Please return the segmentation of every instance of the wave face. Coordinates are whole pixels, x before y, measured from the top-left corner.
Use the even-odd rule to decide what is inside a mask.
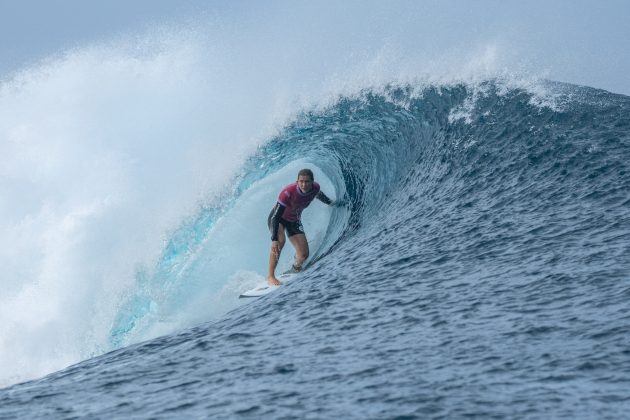
[[[158,270],[145,278],[145,292],[154,286],[164,293],[177,289],[167,300],[155,301],[150,292],[128,295],[109,336],[119,346],[151,322],[202,309],[193,296],[225,303],[226,314],[218,320],[114,351],[39,380],[0,391],[0,412],[7,416],[44,417],[52,413],[83,416],[186,416],[325,417],[341,415],[364,418],[408,416],[427,417],[514,417],[621,418],[628,410],[627,391],[630,375],[627,335],[630,267],[630,98],[592,89],[547,82],[545,100],[529,91],[491,80],[473,85],[427,86],[392,86],[343,97],[330,106],[302,114],[249,158],[219,207],[208,207],[182,226],[169,240]],[[314,203],[307,232],[317,243],[312,265],[299,279],[269,296],[237,307],[237,291],[253,280],[249,270],[263,272],[268,239],[248,241],[249,234],[266,236],[264,222],[277,190],[303,165],[312,165],[328,191],[349,203],[331,212]],[[251,247],[226,265],[241,264],[245,274],[205,289],[199,279],[223,259],[211,260],[215,254],[236,254]]]

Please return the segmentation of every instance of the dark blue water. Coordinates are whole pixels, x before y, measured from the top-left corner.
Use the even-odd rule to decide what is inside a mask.
[[[167,418],[245,417],[254,418],[625,418],[630,407],[630,98],[588,88],[548,83],[546,104],[528,92],[489,82],[476,86],[428,87],[420,91],[407,87],[365,92],[356,98],[342,98],[331,108],[302,115],[249,160],[234,190],[234,195],[296,158],[315,162],[345,195],[351,217],[333,212],[325,250],[301,277],[265,298],[249,301],[215,321],[100,356],[40,379],[0,390],[0,418],[98,417]],[[125,333],[113,328],[113,339]],[[177,248],[172,240],[165,255]]]

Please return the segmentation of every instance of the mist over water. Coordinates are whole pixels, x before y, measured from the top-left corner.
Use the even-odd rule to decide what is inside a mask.
[[[230,76],[212,63],[218,56],[205,56],[207,50],[184,39],[163,38],[122,41],[69,52],[65,56],[19,74],[3,86],[0,94],[2,149],[0,161],[2,202],[0,209],[3,276],[1,337],[2,378],[21,378],[42,374],[108,349],[107,334],[122,298],[134,284],[137,271],[154,269],[170,233],[226,186],[244,160],[272,128],[278,111],[271,98],[250,96],[248,92],[256,86]],[[261,112],[262,103],[273,103],[264,107],[269,113]]]
[[[249,231],[241,232],[228,250],[204,247],[194,258],[211,258],[215,252],[240,252],[239,241],[261,251],[239,269],[236,258],[219,278],[203,283],[216,270],[209,264],[192,268],[194,288],[186,289],[185,277],[161,270],[173,238],[215,209],[217,219],[240,204],[224,200],[239,198],[233,191],[248,159],[288,124],[307,111],[328,109],[342,97],[354,97],[367,90],[386,93],[389,85],[411,85],[420,96],[425,86],[447,86],[462,83],[474,90],[485,80],[498,80],[502,86],[524,88],[542,103],[553,104],[554,99],[537,80],[549,73],[518,54],[509,32],[505,39],[460,32],[461,38],[449,37],[447,28],[431,26],[421,7],[385,10],[385,17],[365,10],[349,22],[337,8],[309,10],[293,4],[277,15],[277,8],[237,10],[223,17],[205,15],[184,23],[161,24],[139,33],[126,33],[110,40],[61,51],[40,62],[3,77],[0,87],[0,258],[2,287],[0,291],[0,386],[31,379],[121,346],[178,330],[219,316],[234,306],[213,310],[166,296],[161,302],[152,291],[144,291],[145,279],[178,280],[174,293],[199,294],[212,300],[231,281],[251,282],[255,272],[264,275],[268,239],[261,232],[253,242]],[[171,305],[166,311],[127,325],[132,333],[116,339],[116,329],[137,297]],[[273,202],[261,200],[260,220],[251,220],[258,230]],[[468,114],[465,105],[452,114],[455,120]],[[428,27],[408,37],[411,28]],[[317,217],[324,221],[331,215],[320,212]],[[283,171],[289,178],[296,165]],[[269,195],[277,186],[268,181]],[[148,281],[157,290],[163,283]]]

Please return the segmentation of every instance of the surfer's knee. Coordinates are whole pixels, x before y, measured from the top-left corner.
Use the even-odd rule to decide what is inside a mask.
[[[296,254],[298,260],[302,261],[306,260],[309,256],[309,252],[308,248],[306,249],[302,249],[297,251]]]

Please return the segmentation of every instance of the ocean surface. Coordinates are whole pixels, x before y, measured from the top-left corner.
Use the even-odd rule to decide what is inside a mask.
[[[0,419],[23,418],[513,418],[620,419],[630,414],[630,97],[585,87],[541,80],[536,91],[491,79],[474,83],[436,84],[396,84],[337,98],[326,106],[306,109],[263,143],[243,164],[218,198],[179,223],[164,241],[155,269],[137,268],[133,282],[119,298],[100,347],[83,353],[83,361],[38,379],[11,384],[0,390]],[[300,167],[311,167],[327,195],[345,200],[345,206],[331,209],[315,201],[303,216],[312,256],[309,268],[290,283],[261,299],[238,299],[239,293],[262,281],[269,247],[265,220],[279,190],[294,179]],[[291,249],[286,247],[280,269],[291,263]]]

